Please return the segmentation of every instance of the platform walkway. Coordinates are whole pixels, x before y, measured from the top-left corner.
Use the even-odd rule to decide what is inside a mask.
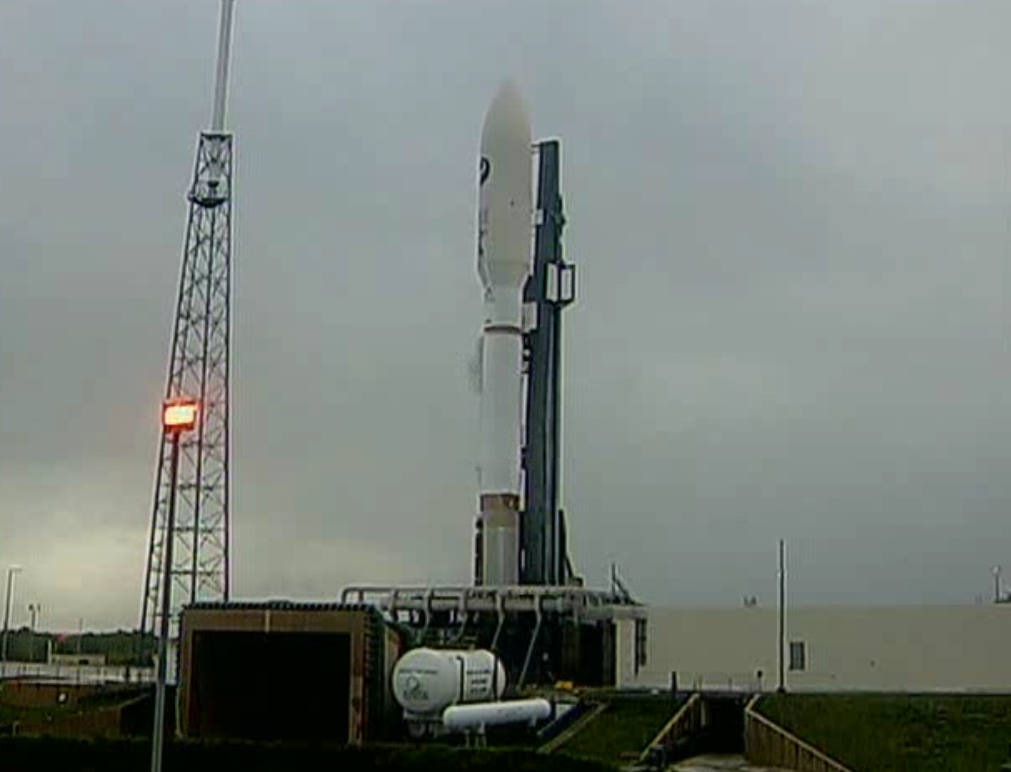
[[[682,761],[669,768],[675,772],[786,772],[778,768],[773,768],[749,765],[744,757],[740,755],[705,755]]]

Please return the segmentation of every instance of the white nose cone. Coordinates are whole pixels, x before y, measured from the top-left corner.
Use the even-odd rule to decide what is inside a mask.
[[[531,130],[529,116],[518,89],[511,81],[506,81],[499,89],[486,114],[482,133],[480,166],[478,272],[484,287],[522,287],[530,268],[532,193]]]

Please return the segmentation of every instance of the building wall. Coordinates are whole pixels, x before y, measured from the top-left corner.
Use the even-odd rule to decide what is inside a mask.
[[[642,668],[637,667],[635,647],[635,618],[618,618],[614,620],[615,655],[615,685],[618,689],[633,687],[637,685]]]
[[[373,732],[373,736],[377,739],[386,739],[390,727],[399,726],[402,713],[400,708],[392,694],[393,671],[396,663],[404,651],[404,643],[399,632],[390,627],[386,627],[382,636],[383,658],[383,670],[377,675],[381,680],[382,688],[375,691],[382,696],[382,703],[378,709],[379,719],[375,728],[382,731]]]
[[[649,652],[647,651],[646,662],[641,661],[640,653],[641,643],[638,639],[637,629],[639,624],[642,620],[631,616],[626,617],[616,616],[614,620],[613,631],[613,639],[614,685],[618,688],[634,687],[641,676],[645,677],[645,670],[649,662]]]
[[[999,605],[959,606],[849,607],[800,607],[789,609],[786,630],[786,657],[789,666],[789,641],[804,642],[806,668],[800,672],[786,670],[787,687],[792,690],[974,691],[1011,691],[1011,607]],[[778,614],[775,608],[741,608],[653,609],[649,611],[647,661],[636,675],[631,657],[631,625],[619,625],[619,682],[624,686],[667,688],[675,670],[680,688],[688,689],[697,684],[712,688],[775,690],[777,683]]]

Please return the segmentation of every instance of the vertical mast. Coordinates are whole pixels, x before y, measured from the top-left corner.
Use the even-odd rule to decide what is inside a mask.
[[[210,130],[213,133],[222,133],[224,129],[228,93],[232,23],[234,0],[222,0],[219,29],[218,53],[212,119]]]
[[[777,652],[778,666],[778,684],[777,691],[784,692],[786,688],[785,677],[785,645],[786,603],[786,568],[785,545],[784,540],[780,539],[779,544],[779,562],[778,579],[779,587]]]
[[[211,130],[200,134],[192,182],[188,195],[189,211],[170,351],[166,398],[193,397],[201,403],[197,428],[181,441],[178,476],[178,498],[174,528],[169,528],[169,520],[171,437],[163,430],[158,457],[140,625],[142,635],[159,629],[162,588],[166,576],[174,587],[170,637],[176,637],[180,606],[200,600],[227,600],[230,594],[230,467],[231,445],[230,401],[231,341],[233,136],[224,132],[234,0],[221,0],[219,44]],[[170,562],[167,571],[162,559]]]

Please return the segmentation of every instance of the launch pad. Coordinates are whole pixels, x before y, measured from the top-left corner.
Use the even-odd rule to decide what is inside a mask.
[[[506,82],[492,101],[484,122],[479,170],[478,264],[485,304],[481,354],[481,438],[479,510],[473,547],[473,586],[354,586],[344,589],[340,602],[370,604],[406,632],[413,646],[489,649],[503,661],[512,690],[563,681],[586,686],[614,685],[617,662],[644,663],[646,610],[613,574],[610,590],[587,589],[576,574],[568,553],[567,525],[561,497],[562,377],[562,314],[576,300],[575,266],[563,258],[562,236],[565,220],[561,190],[561,142],[553,138],[531,143],[529,118],[516,87]],[[531,146],[535,161],[533,175],[528,160]],[[532,256],[529,237],[531,220],[534,228]]]
[[[451,701],[467,702],[487,720],[519,720],[506,713],[548,706],[541,693],[529,700],[506,699],[561,682],[582,687],[614,686],[645,665],[647,611],[613,573],[609,589],[587,589],[570,561],[561,489],[563,312],[575,301],[575,266],[563,259],[561,237],[565,222],[560,185],[560,142],[555,138],[532,143],[529,119],[517,89],[506,83],[494,99],[484,122],[479,170],[478,267],[485,309],[481,326],[481,443],[472,584],[388,586],[361,583],[342,590],[339,604],[230,603],[226,583],[222,598],[209,602],[192,588],[183,616],[180,660],[183,730],[188,736],[280,737],[319,738],[338,726],[337,738],[355,744],[382,737],[391,726],[390,673],[399,661],[429,655],[406,650],[421,647],[436,648],[462,690]],[[464,689],[469,659],[496,660],[507,685],[483,702]],[[207,185],[195,185],[190,202],[213,213],[223,206],[216,156],[206,156]],[[409,671],[399,703],[410,726],[407,709],[424,689],[432,668]],[[315,674],[306,682],[285,676],[287,664],[298,659]],[[451,705],[424,717],[425,724],[449,725]],[[255,665],[264,677],[245,685],[239,671]],[[328,701],[350,697],[334,711]]]

